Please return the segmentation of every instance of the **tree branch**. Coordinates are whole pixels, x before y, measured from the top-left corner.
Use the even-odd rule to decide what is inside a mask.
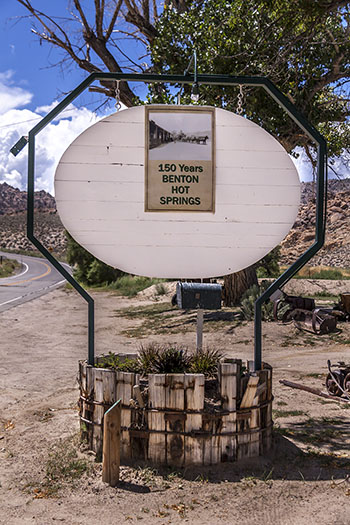
[[[105,34],[105,38],[107,42],[108,41],[110,37],[117,19],[123,0],[118,0],[118,2],[116,6],[112,16],[110,22],[109,26]]]

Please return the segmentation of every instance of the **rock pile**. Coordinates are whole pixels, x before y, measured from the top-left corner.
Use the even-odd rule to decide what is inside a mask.
[[[346,179],[342,181],[335,180],[329,181],[328,190],[327,221],[325,245],[312,260],[310,264],[317,266],[350,267],[350,180]],[[303,183],[301,188],[302,192],[301,203],[297,219],[291,231],[282,243],[282,263],[289,264],[297,259],[297,257],[301,255],[313,244],[315,233],[315,227],[316,209],[314,189],[312,183]]]

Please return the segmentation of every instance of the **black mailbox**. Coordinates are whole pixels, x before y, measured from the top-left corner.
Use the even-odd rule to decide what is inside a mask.
[[[176,292],[177,304],[180,309],[207,309],[216,310],[221,308],[222,287],[220,284],[200,283],[192,283],[178,282],[177,285]]]

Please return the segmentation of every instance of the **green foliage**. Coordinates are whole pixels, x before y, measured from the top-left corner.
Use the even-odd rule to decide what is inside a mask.
[[[91,286],[102,286],[117,280],[124,273],[119,270],[113,268],[100,261],[97,259],[81,246],[66,232],[67,238],[67,262],[74,267],[74,276],[78,281]]]
[[[128,358],[122,359],[117,355],[111,352],[108,353],[110,354],[99,357],[99,362],[94,366],[97,368],[109,368],[120,371],[127,372],[140,373],[141,369],[140,368],[140,364],[138,358],[132,359]]]
[[[137,295],[141,291],[147,288],[152,285],[160,282],[160,279],[153,279],[148,277],[140,276],[123,275],[115,281],[110,284],[108,288],[112,290],[117,290],[118,294],[129,297],[133,297]]]
[[[190,373],[199,373],[203,374],[207,377],[213,377],[217,373],[218,367],[218,363],[223,356],[223,353],[215,349],[206,348],[201,350],[194,353],[191,360],[191,364]]]
[[[161,345],[157,343],[151,342],[146,345],[141,345],[136,359],[122,359],[117,355],[110,352],[108,355],[100,357],[98,363],[94,367],[101,368],[111,368],[119,371],[140,373],[144,374],[155,373],[201,373],[208,377],[216,376],[218,363],[223,356],[222,352],[214,349],[204,349],[192,354],[188,352],[186,348],[181,348],[176,345]]]
[[[262,281],[260,285],[254,285],[246,291],[243,295],[241,299],[241,305],[240,309],[244,319],[250,321],[254,319],[254,306],[255,302],[258,298],[271,284],[267,281]],[[262,316],[262,320],[267,321],[273,320],[273,304],[270,300],[268,303],[264,303],[261,310]]]
[[[72,484],[91,468],[88,462],[83,458],[79,457],[77,447],[79,442],[75,436],[73,440],[70,438],[62,440],[56,445],[50,453],[46,463],[45,478],[34,491],[37,497],[44,498],[56,496],[60,489],[68,484]]]
[[[162,283],[158,283],[157,285],[156,283],[155,291],[156,295],[165,295],[167,294],[167,290],[166,286]]]
[[[183,373],[189,370],[191,363],[191,358],[188,354],[186,349],[181,349],[176,346],[170,346],[163,349],[156,354],[154,361],[154,373]]]
[[[272,250],[262,259],[256,264],[256,270],[258,278],[263,278],[278,277],[280,273],[279,262],[281,249],[279,245]]]
[[[156,343],[151,342],[146,345],[140,345],[138,361],[142,370],[145,374],[154,372],[155,368],[154,369],[154,364],[158,355],[161,351],[161,347]]]
[[[349,279],[349,276],[343,273],[340,269],[333,268],[331,269],[311,269],[308,271],[308,275],[305,275],[305,272],[296,275],[295,278],[299,278],[303,279],[308,278],[313,279],[317,279],[340,280],[344,280]]]
[[[20,264],[14,259],[9,259],[3,258],[1,263],[0,264],[0,278],[4,278],[9,276],[13,274],[18,268],[19,270]]]
[[[346,8],[331,2],[311,2],[303,0],[271,2],[267,0],[237,0],[231,3],[224,0],[193,0],[187,4],[188,10],[180,15],[176,9],[165,9],[157,25],[158,34],[152,44],[151,51],[154,72],[181,74],[187,68],[194,48],[197,52],[199,73],[267,76],[326,137],[331,155],[338,155],[345,149],[350,149],[350,136],[346,120],[349,114],[348,98],[344,79],[349,77],[349,64],[350,42],[347,34],[349,21]],[[263,89],[247,87],[245,91],[244,111],[246,116],[274,135],[290,152],[297,146],[313,148],[313,144],[271,99]],[[201,98],[199,103],[219,106],[231,111],[236,111],[238,87],[200,85]],[[152,86],[151,97],[154,102],[163,102],[160,89]],[[189,103],[191,86],[185,86],[182,98],[183,103]],[[169,91],[164,92],[164,101],[169,99]]]

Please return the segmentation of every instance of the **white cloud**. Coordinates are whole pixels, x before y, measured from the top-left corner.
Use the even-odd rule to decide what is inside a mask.
[[[11,147],[18,141],[21,136],[26,136],[31,129],[51,110],[57,105],[57,100],[50,105],[37,108],[33,111],[20,108],[31,100],[32,94],[16,87],[9,89],[12,74],[8,73],[0,74],[0,94],[2,85],[10,93],[14,92],[14,97],[9,96],[7,107],[1,115],[0,130],[0,182],[6,182],[22,190],[27,188],[27,147],[15,157],[10,152]],[[78,108],[71,104],[52,122],[45,127],[36,137],[35,178],[35,190],[43,189],[53,194],[54,172],[61,156],[70,143],[83,131],[100,119],[95,113],[84,107]]]
[[[345,150],[342,156],[330,159],[328,159],[328,175],[329,179],[340,178],[346,178],[350,177],[350,173],[349,169],[350,163],[350,155]],[[313,180],[313,168],[310,161],[305,152],[301,147],[298,147],[293,151],[298,154],[297,158],[291,156],[292,160],[298,171],[300,179],[305,182]],[[330,165],[332,168],[331,170]]]
[[[4,114],[10,110],[15,108],[24,106],[32,101],[33,95],[29,92],[19,87],[13,85],[12,77],[14,73],[11,71],[7,71],[3,73],[0,72],[0,115]]]

